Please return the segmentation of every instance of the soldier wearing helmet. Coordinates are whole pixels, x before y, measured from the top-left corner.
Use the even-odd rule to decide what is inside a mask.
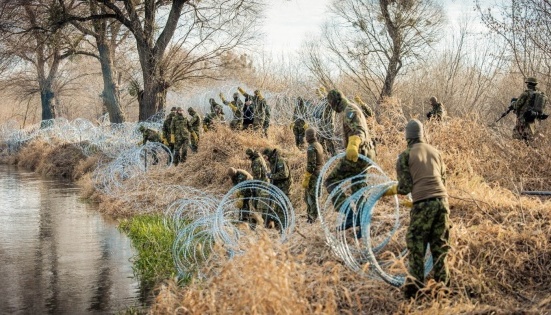
[[[220,99],[222,100],[223,104],[230,107],[233,113],[233,117],[230,123],[230,128],[233,130],[242,130],[243,126],[243,107],[244,105],[242,101],[241,101],[237,92],[233,93],[233,101],[227,101],[222,93],[219,94]]]
[[[511,104],[510,109],[514,110],[517,117],[515,126],[513,130],[513,138],[529,142],[532,141],[536,132],[536,119],[542,120],[546,119],[548,115],[543,112],[544,106],[547,98],[544,93],[537,88],[538,80],[534,77],[528,77],[524,80],[527,89],[520,95],[517,101]],[[537,104],[541,104],[543,101],[543,104],[538,106]]]

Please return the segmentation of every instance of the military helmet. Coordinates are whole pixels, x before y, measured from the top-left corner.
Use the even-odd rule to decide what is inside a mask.
[[[141,125],[138,129],[141,133],[142,132],[146,130],[145,126]]]
[[[437,102],[437,98],[435,96],[431,96],[430,98],[430,102],[432,103],[436,103]]]
[[[239,98],[239,94],[236,92],[234,93],[233,94],[234,99],[235,98]]]
[[[193,107],[189,107],[188,109],[188,113],[190,114],[194,114],[195,112],[195,111]]]
[[[247,148],[245,152],[247,154],[245,155],[252,156],[254,154],[254,150],[250,148]]]
[[[534,77],[528,77],[525,79],[525,83],[538,84],[537,79]]]
[[[227,171],[228,176],[232,177],[236,175],[237,172],[235,168],[231,167],[229,167]]]
[[[171,111],[175,111],[178,109],[176,107],[172,107],[171,110]]]

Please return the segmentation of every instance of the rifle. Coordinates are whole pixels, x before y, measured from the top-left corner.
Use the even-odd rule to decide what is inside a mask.
[[[512,98],[510,102],[510,106],[508,107],[507,111],[501,114],[501,116],[494,122],[496,123],[509,114],[514,108],[513,106],[514,104],[517,100],[517,98]]]

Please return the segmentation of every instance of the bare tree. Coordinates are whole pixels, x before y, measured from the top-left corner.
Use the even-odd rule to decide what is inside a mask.
[[[441,28],[444,22],[443,9],[433,0],[335,0],[330,5],[331,19],[324,25],[322,39],[325,47],[324,52],[328,54],[333,67],[337,68],[358,86],[364,93],[376,99],[380,99],[392,95],[395,82],[398,75],[419,60],[423,60],[439,37]]]
[[[503,1],[490,7],[486,8],[477,0],[477,6],[483,22],[495,34],[504,39],[510,52],[508,56],[510,60],[524,77],[535,75],[547,84],[547,89],[551,88],[551,0],[511,0],[509,1]]]
[[[3,52],[16,57],[21,62],[19,74],[24,70],[26,65],[30,65],[34,70],[32,86],[27,89],[29,96],[35,93],[40,93],[41,107],[42,111],[41,117],[42,121],[56,118],[55,102],[57,93],[61,87],[59,83],[59,73],[62,61],[74,54],[80,44],[82,37],[72,35],[70,31],[59,30],[55,32],[49,32],[48,25],[59,12],[59,7],[55,1],[44,0],[36,1],[20,1],[14,0],[2,3],[2,10],[9,13],[3,23],[3,34],[2,46]]]
[[[104,13],[81,16],[70,16],[65,20],[92,20],[108,18],[114,18],[124,25],[134,36],[141,68],[143,88],[138,94],[140,120],[145,120],[164,108],[165,104],[167,89],[176,82],[190,77],[209,76],[208,71],[220,64],[216,62],[224,52],[248,44],[260,33],[255,29],[262,8],[261,1],[233,0],[224,1],[210,0],[182,0],[166,1],[146,0],[142,1],[124,0],[115,2],[108,0],[91,0],[104,7]],[[168,48],[171,53],[177,54],[178,59],[165,59]],[[177,39],[171,47],[171,42],[176,35]]]

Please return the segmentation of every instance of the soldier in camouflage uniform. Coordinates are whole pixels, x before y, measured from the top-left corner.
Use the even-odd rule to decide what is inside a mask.
[[[197,152],[198,148],[198,144],[200,140],[201,133],[202,127],[202,120],[199,114],[192,107],[188,107],[188,112],[191,117],[189,121],[190,136],[191,148],[193,152]]]
[[[252,210],[251,200],[250,200],[253,195],[251,189],[247,188],[243,188],[237,192],[237,196],[238,200],[236,206],[240,209],[239,216],[239,220],[246,222],[251,222],[251,218],[250,214]],[[246,171],[241,169],[236,169],[231,166],[228,170],[228,174],[234,186],[242,182],[249,180],[253,180],[253,176]]]
[[[293,114],[293,123],[291,124],[291,128],[295,137],[295,143],[298,148],[302,149],[304,142],[305,130],[309,127],[305,120],[306,114],[306,109],[304,100],[300,96],[297,99],[297,104],[295,107]]]
[[[271,108],[267,103],[265,106],[265,118],[263,124],[263,133],[264,137],[268,138],[268,129],[270,125],[271,119]],[[265,103],[265,100],[264,101]]]
[[[444,112],[444,108],[442,104],[443,103],[438,102],[436,97],[432,96],[429,101],[432,107],[431,111],[428,112],[426,116],[427,116],[427,119],[432,120],[441,121],[445,113]]]
[[[254,120],[254,109],[252,103],[252,99],[251,101],[249,97],[245,97],[245,102],[243,108],[243,130],[247,130],[251,128],[253,124]]]
[[[253,179],[269,183],[268,172],[267,166],[265,161],[261,154],[255,150],[249,148],[246,150],[246,154],[251,162],[251,167]],[[254,198],[252,203],[254,208],[259,212],[263,214],[270,212],[270,206],[267,202],[268,196],[266,191],[262,189],[253,189],[252,193]],[[264,201],[259,201],[260,198]]]
[[[171,131],[170,133],[170,128],[172,121],[173,118],[176,114],[176,107],[172,107],[170,112],[166,118],[163,123],[162,132],[162,136],[164,140],[163,142],[168,145],[169,148],[172,154],[174,153],[174,144],[169,142]]]
[[[187,158],[187,151],[189,143],[190,135],[189,126],[189,122],[183,114],[183,109],[180,107],[177,108],[177,113],[174,117],[171,124],[171,140],[174,144],[174,164],[177,165],[181,162],[185,162]]]
[[[270,167],[268,177],[272,184],[277,187],[290,199],[290,188],[293,182],[292,179],[289,166],[287,160],[282,155],[280,150],[275,149],[265,148],[262,153],[270,163]],[[266,227],[273,221],[276,228],[280,228],[279,223],[284,221],[285,217],[282,209],[274,205],[273,209],[279,220],[274,220],[274,218],[265,218]]]
[[[265,99],[259,89],[254,91],[254,96],[247,93],[240,87],[238,87],[238,91],[247,99],[252,101],[252,107],[254,112],[253,123],[253,129],[258,131],[261,130],[267,130],[267,126],[265,129],[265,122],[268,109],[267,108],[267,104]],[[268,119],[268,127],[269,125],[269,117]]]
[[[147,128],[144,126],[140,126],[138,130],[142,133],[143,139],[141,144],[145,146],[148,141],[153,142],[162,143],[162,141],[161,137],[157,131]],[[152,151],[153,161],[152,165],[157,165],[159,161],[156,150],[154,148]]]
[[[424,142],[423,129],[423,124],[414,118],[407,123],[405,135],[408,145],[406,150],[399,155],[396,166],[398,178],[398,184],[389,188],[385,195],[393,195],[397,193],[404,195],[411,193],[412,197],[412,206],[410,214],[410,223],[406,237],[406,241],[409,254],[409,272],[412,277],[407,279],[404,291],[406,298],[414,297],[419,289],[424,286],[424,257],[429,243],[434,263],[434,280],[448,285],[449,277],[446,261],[449,248],[449,208],[447,198],[447,191],[445,187],[445,165],[438,150],[432,146]]]
[[[307,161],[306,172],[303,177],[302,186],[305,189],[304,198],[307,205],[307,223],[312,223],[316,221],[318,214],[316,199],[316,183],[318,179],[320,171],[325,161],[322,145],[317,140],[316,133],[313,128],[308,128],[305,133],[306,140],[308,144],[307,153]]]
[[[366,175],[365,170],[369,165],[366,161],[359,159],[360,153],[374,161],[375,157],[374,146],[367,126],[365,118],[360,108],[345,97],[337,90],[330,90],[327,96],[327,100],[332,109],[338,113],[342,113],[343,119],[343,129],[346,151],[346,156],[340,160],[336,168],[334,168],[325,180],[324,184],[329,194],[341,183],[348,178],[361,174],[363,175],[354,179],[351,189],[353,193],[361,189],[366,186]],[[354,220],[354,215],[352,211],[348,211],[344,222],[336,229],[343,230],[351,228],[359,224],[359,220]],[[340,211],[340,208],[348,197],[346,191],[335,195],[332,201],[336,211]],[[358,211],[357,216],[361,215]]]
[[[243,109],[244,103],[239,99],[239,95],[237,92],[233,94],[233,100],[230,102],[227,102],[222,92],[219,95],[223,103],[224,104],[230,107],[233,113],[233,117],[230,123],[230,128],[233,130],[243,130]]]
[[[211,113],[214,115],[215,119],[222,122],[225,118],[223,108],[221,105],[216,102],[214,98],[210,98],[209,101]]]
[[[534,95],[535,93],[544,93],[536,87],[537,83],[537,79],[533,77],[527,77],[525,81],[527,89],[520,95],[516,102],[512,103],[509,109],[513,109],[517,117],[516,124],[513,130],[513,138],[526,141],[532,141],[536,132],[536,119],[542,120],[548,118],[545,113],[539,113],[533,109]]]
[[[330,105],[326,103],[327,99],[325,96],[326,91],[324,87],[321,87],[318,91],[318,95],[321,97],[320,102],[321,106],[323,106],[318,113],[314,116],[320,120],[319,129],[319,141],[324,149],[328,156],[332,156],[336,154],[335,144],[333,139],[334,135],[334,124],[335,116],[333,111]]]

